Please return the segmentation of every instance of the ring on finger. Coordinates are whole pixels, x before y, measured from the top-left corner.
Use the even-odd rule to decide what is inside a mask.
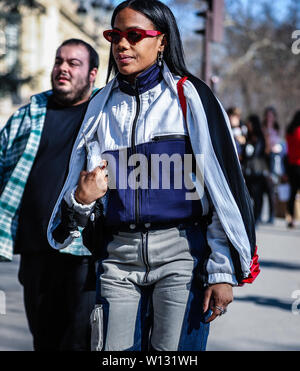
[[[220,311],[219,317],[220,316],[226,313],[227,311],[227,309],[220,306],[215,305],[217,306],[214,307]]]

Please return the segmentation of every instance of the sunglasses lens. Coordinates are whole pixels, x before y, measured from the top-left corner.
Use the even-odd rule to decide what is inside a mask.
[[[104,37],[107,38],[105,39],[112,43],[118,43],[120,41],[121,37],[117,32],[113,31],[105,31],[104,33]]]
[[[139,42],[142,38],[142,34],[140,32],[136,31],[129,31],[127,35],[127,38],[130,43],[135,43]]]
[[[113,43],[119,43],[119,42],[121,38],[120,34],[114,31],[113,31],[111,32],[110,33],[111,42]]]

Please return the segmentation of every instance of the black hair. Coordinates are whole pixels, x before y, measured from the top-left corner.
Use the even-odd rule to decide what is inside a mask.
[[[251,123],[252,129],[252,134],[250,135],[254,135],[259,138],[263,138],[264,136],[262,131],[261,122],[259,116],[255,114],[252,114],[248,116],[247,121],[249,121]]]
[[[264,157],[265,155],[266,140],[262,130],[261,121],[258,115],[254,114],[250,114],[247,118],[246,124],[247,123],[248,130],[246,138],[246,142],[255,146],[255,156],[260,157]],[[249,122],[251,126],[251,130],[249,127]]]
[[[180,76],[191,76],[186,67],[183,48],[181,38],[175,18],[171,10],[164,4],[160,1],[156,0],[126,0],[119,4],[115,9],[112,15],[111,22],[111,26],[114,27],[115,18],[120,11],[128,7],[143,14],[145,16],[152,22],[157,31],[162,32],[165,36],[166,43],[164,51],[164,60],[171,72]],[[118,70],[112,54],[112,48],[111,48],[108,68],[107,81],[108,82],[112,71],[116,74]]]
[[[293,134],[294,130],[298,127],[300,126],[300,110],[298,110],[295,114],[290,124],[288,125],[287,130],[287,134]]]
[[[60,45],[58,49],[62,47],[62,46],[71,45],[80,45],[84,46],[87,50],[89,54],[89,73],[93,68],[97,68],[98,70],[99,64],[99,56],[95,49],[89,44],[81,39],[72,38],[67,40],[66,40]]]

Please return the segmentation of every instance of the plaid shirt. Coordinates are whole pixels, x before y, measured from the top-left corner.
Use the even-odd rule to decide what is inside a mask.
[[[36,156],[40,141],[46,115],[48,98],[52,94],[52,90],[36,95],[32,96],[29,104],[21,108],[14,113],[0,133],[0,261],[11,261],[13,257],[13,248],[18,225],[18,217],[21,202],[26,183]],[[90,255],[89,251],[82,245],[81,238],[77,238],[71,245],[60,251],[76,255]]]

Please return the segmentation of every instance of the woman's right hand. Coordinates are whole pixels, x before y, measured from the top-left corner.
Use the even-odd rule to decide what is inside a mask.
[[[106,194],[108,187],[107,171],[106,166],[107,168],[107,162],[104,166],[95,168],[92,172],[82,171],[79,177],[78,186],[75,192],[75,198],[78,203],[85,205],[89,204],[104,196]]]

